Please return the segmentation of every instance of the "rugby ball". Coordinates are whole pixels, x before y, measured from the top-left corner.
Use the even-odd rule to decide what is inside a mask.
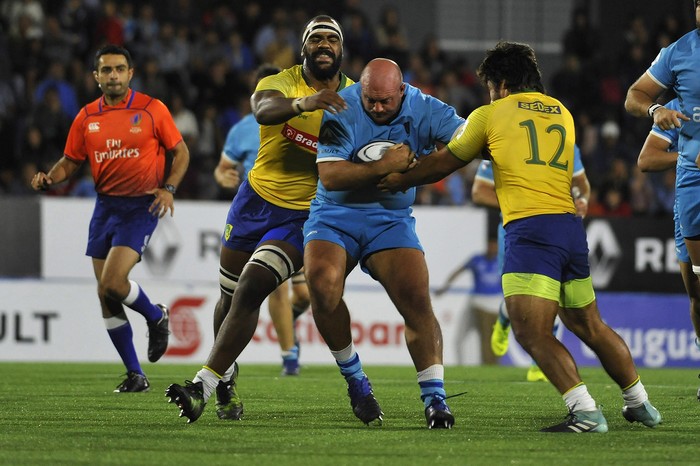
[[[380,160],[383,156],[386,150],[390,147],[397,144],[391,141],[374,141],[360,148],[356,155],[357,159],[364,162],[370,162]]]

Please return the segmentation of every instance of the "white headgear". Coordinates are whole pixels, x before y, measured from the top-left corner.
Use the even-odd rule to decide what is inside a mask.
[[[337,34],[342,44],[343,36],[341,28],[335,20],[326,16],[321,16],[319,20],[311,20],[305,29],[302,35],[302,50],[303,50],[310,35],[317,32],[332,33]]]

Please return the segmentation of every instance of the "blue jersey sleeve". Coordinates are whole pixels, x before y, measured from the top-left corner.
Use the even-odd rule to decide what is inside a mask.
[[[322,119],[317,149],[317,162],[337,160],[344,160],[348,161],[352,160],[355,149],[354,136],[353,132],[356,107],[352,107],[344,111],[336,114],[324,112]]]
[[[656,57],[647,71],[650,76],[660,85],[665,88],[671,87],[674,78],[670,61],[675,46],[675,42],[668,47],[662,48],[658,55]]]
[[[253,165],[257,156],[260,143],[259,125],[252,114],[249,114],[233,126],[228,132],[222,152],[222,155],[234,163],[240,163],[243,167],[243,176],[245,177]]]
[[[494,177],[492,165],[491,161],[485,160],[480,163],[476,173],[475,178],[483,180],[489,182],[494,183]]]
[[[573,172],[572,176],[578,176],[586,172],[585,171],[582,161],[581,156],[581,152],[579,147],[576,143],[574,146],[574,165]]]

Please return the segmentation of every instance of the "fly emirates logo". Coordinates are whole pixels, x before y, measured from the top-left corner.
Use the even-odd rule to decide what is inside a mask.
[[[120,158],[135,158],[140,156],[140,149],[136,148],[122,147],[122,141],[119,139],[107,139],[105,143],[107,150],[105,151],[94,151],[94,155],[96,163],[101,163],[106,160],[110,160]]]

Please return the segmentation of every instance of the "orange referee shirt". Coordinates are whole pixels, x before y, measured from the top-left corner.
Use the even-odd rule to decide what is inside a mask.
[[[89,161],[97,192],[105,195],[130,197],[146,195],[148,191],[163,185],[165,170],[165,152],[172,149],[183,139],[169,111],[161,101],[130,89],[124,100],[113,106],[107,106],[104,96],[83,107],[72,123],[63,154],[69,159],[77,163]]]

